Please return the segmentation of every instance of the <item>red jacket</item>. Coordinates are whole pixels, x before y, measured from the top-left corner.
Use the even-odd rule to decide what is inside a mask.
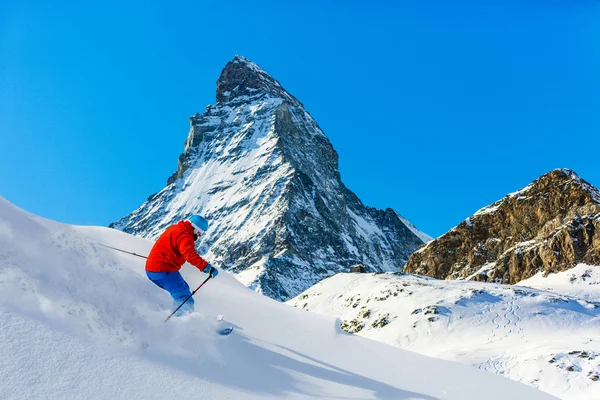
[[[189,221],[181,221],[169,227],[157,240],[150,252],[146,264],[146,270],[152,272],[174,272],[179,270],[186,261],[202,271],[209,264],[197,254],[194,246],[193,227]]]

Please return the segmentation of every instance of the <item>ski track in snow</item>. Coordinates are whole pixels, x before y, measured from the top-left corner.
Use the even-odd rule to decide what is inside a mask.
[[[494,311],[496,315],[495,316],[491,321],[493,325],[492,330],[492,336],[489,338],[488,343],[492,343],[496,342],[496,337],[497,337],[500,326],[498,323],[498,319],[500,318],[500,314],[496,311]],[[488,310],[488,312],[491,311],[492,306],[490,303]]]
[[[506,331],[504,336],[503,339],[508,338],[512,332],[512,322],[509,317],[509,316],[512,312],[513,306],[513,302],[512,299],[507,308],[506,309],[506,311],[503,316],[506,321],[506,324],[502,328]]]
[[[518,333],[521,339],[526,340],[523,334],[523,329],[519,324],[520,320],[521,322],[521,318],[517,313],[522,308],[513,300],[512,302],[513,306],[513,314],[515,317],[514,325],[517,330],[518,328]]]

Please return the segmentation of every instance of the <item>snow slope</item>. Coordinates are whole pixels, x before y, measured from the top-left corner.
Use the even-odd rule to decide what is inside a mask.
[[[538,276],[524,282],[546,288],[571,285],[571,293],[468,281],[443,281],[410,274],[339,274],[321,282],[288,303],[302,309],[324,315],[341,318],[344,329],[362,336],[434,357],[468,364],[535,387],[564,399],[600,399],[600,292],[599,277],[600,267],[580,266],[572,270],[546,278]],[[584,288],[587,292],[585,296],[579,295]]]
[[[235,399],[310,399],[547,399],[551,396],[521,384],[463,365],[430,358],[341,332],[335,318],[306,313],[251,291],[225,272],[202,288],[196,296],[199,313],[163,324],[171,299],[143,277],[143,259],[101,248],[100,243],[124,248],[145,255],[153,243],[111,229],[63,225],[34,216],[17,208],[0,197],[0,395],[1,399],[161,399],[170,398]],[[213,333],[216,323],[214,316],[221,313],[237,328],[229,337],[219,337]],[[183,272],[194,287],[205,276],[185,266]]]
[[[578,298],[598,302],[600,302],[600,267],[580,264],[573,268],[559,273],[549,274],[546,276],[541,272],[530,278],[519,283],[520,285],[535,288],[549,290],[571,295]]]

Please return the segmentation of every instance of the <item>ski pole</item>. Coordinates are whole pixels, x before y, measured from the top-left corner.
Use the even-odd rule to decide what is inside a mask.
[[[149,257],[135,253],[127,251],[117,248],[106,245],[100,243],[99,245],[104,247],[108,248],[125,253],[136,256],[142,258],[146,259]]]
[[[193,291],[177,308],[166,318],[164,322],[166,323],[185,303],[198,291],[201,287],[211,279],[211,275],[209,275],[208,278]]]

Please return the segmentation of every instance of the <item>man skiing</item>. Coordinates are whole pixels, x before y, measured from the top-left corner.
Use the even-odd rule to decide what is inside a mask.
[[[215,279],[219,271],[198,255],[195,249],[194,242],[208,230],[209,225],[206,219],[198,215],[193,215],[187,220],[183,220],[169,227],[158,239],[149,253],[145,268],[148,278],[159,287],[169,292],[173,299],[175,308],[179,306],[191,293],[188,285],[179,272],[180,268],[186,261],[208,275]],[[177,312],[176,317],[194,312],[194,301],[191,297]]]

